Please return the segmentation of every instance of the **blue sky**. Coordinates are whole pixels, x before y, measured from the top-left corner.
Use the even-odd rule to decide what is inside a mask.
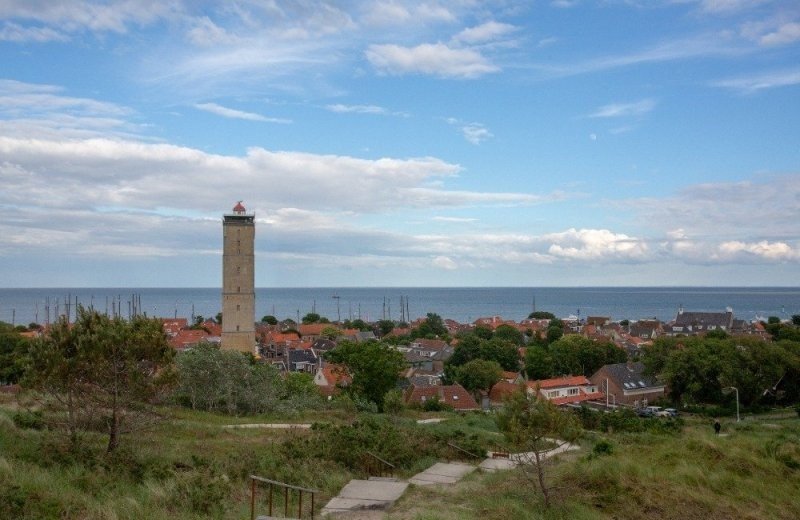
[[[786,0],[358,1],[4,0],[0,10],[0,286],[215,286],[221,282],[221,218],[239,199],[257,216],[257,286],[449,286],[702,285],[798,285],[800,268],[800,3]]]

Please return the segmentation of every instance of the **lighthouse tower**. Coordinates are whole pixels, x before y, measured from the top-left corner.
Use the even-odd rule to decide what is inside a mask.
[[[248,214],[240,200],[229,214],[223,215],[223,248],[222,327],[221,348],[226,349],[254,353],[256,348],[255,333],[254,248],[255,229],[255,214]]]

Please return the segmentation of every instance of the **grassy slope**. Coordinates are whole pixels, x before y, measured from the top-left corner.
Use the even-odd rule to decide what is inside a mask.
[[[249,495],[246,477],[252,473],[321,490],[318,507],[355,475],[337,462],[299,456],[290,450],[303,448],[302,439],[310,433],[252,429],[223,430],[221,424],[241,422],[298,422],[312,417],[264,417],[236,420],[217,415],[169,409],[171,419],[148,431],[126,437],[115,461],[102,456],[103,437],[89,438],[86,456],[69,458],[54,435],[42,431],[18,429],[10,419],[11,411],[0,402],[0,517],[43,518],[132,519],[246,518],[249,514]],[[584,451],[561,458],[551,471],[557,489],[557,506],[545,512],[532,486],[516,471],[486,475],[475,473],[458,485],[446,488],[411,488],[392,510],[390,518],[494,519],[519,518],[717,518],[800,518],[800,469],[790,467],[800,462],[800,421],[794,420],[749,421],[741,426],[726,425],[727,437],[715,437],[708,422],[688,422],[682,435],[614,434],[603,436],[614,445],[614,454],[588,459],[593,439],[586,439]],[[418,426],[429,434],[449,437],[477,434],[489,441],[500,438],[490,418],[476,415],[463,417],[453,416],[446,423]],[[401,477],[421,469],[433,461],[428,454],[407,467]],[[352,418],[340,413],[325,413],[324,420],[340,424]],[[411,420],[403,420],[404,427],[413,428]],[[301,442],[284,443],[287,438]]]
[[[614,454],[588,458],[593,440],[585,439],[582,454],[572,453],[559,460],[551,469],[551,482],[557,489],[557,505],[545,512],[536,489],[518,471],[485,475],[476,474],[458,485],[447,489],[413,488],[396,506],[390,518],[440,519],[569,518],[612,518],[721,519],[740,518],[765,519],[800,519],[800,420],[752,421],[740,425],[730,424],[722,431],[728,435],[715,437],[708,421],[690,420],[681,435],[621,434],[603,436],[614,444]]]

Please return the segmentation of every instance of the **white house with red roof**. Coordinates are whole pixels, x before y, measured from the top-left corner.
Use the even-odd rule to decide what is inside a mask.
[[[576,404],[581,402],[605,399],[605,395],[586,376],[566,376],[562,377],[528,382],[528,390],[529,394],[537,394],[557,405]]]

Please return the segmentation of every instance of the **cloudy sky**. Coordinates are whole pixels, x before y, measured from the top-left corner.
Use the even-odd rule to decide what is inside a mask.
[[[800,3],[788,0],[379,0],[245,0],[221,2],[188,0],[0,0],[0,287],[217,286],[221,278],[221,216],[240,200],[257,215],[257,286],[503,286],[660,285],[796,285],[800,279]]]

